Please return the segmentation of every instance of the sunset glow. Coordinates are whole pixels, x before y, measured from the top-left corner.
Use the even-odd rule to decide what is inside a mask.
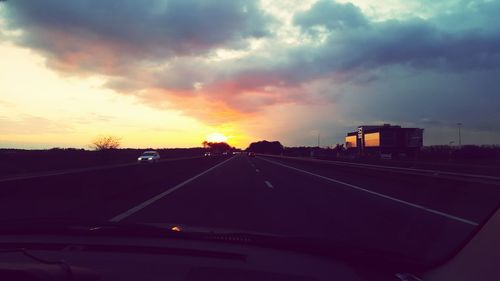
[[[220,133],[212,133],[208,135],[206,139],[209,142],[228,142],[228,137]]]
[[[469,143],[487,144],[500,142],[497,105],[500,101],[496,93],[498,72],[498,42],[490,38],[499,38],[498,18],[500,7],[495,1],[481,1],[473,5],[459,5],[455,0],[424,4],[419,1],[390,1],[388,5],[366,0],[346,1],[323,0],[257,1],[234,0],[223,6],[216,1],[184,0],[153,1],[152,8],[132,0],[118,6],[99,1],[80,5],[75,1],[0,1],[0,147],[37,148],[66,147],[88,148],[89,142],[100,134],[121,137],[123,147],[199,147],[203,141],[226,141],[235,146],[245,148],[250,142],[261,139],[279,140],[288,145],[315,145],[319,131],[325,144],[343,143],[345,132],[359,125],[388,123],[425,128],[427,144],[448,144],[456,133],[456,122],[463,122],[464,139]],[[174,9],[179,9],[197,21],[180,21]],[[216,9],[221,11],[215,20],[209,13]]]

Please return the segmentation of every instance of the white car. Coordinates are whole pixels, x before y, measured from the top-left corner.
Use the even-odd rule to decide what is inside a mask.
[[[160,154],[156,151],[145,151],[138,157],[137,161],[140,163],[154,163],[159,161],[160,159]]]

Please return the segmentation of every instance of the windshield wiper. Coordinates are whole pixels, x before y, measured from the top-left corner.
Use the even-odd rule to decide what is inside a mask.
[[[99,221],[61,217],[59,218],[31,218],[0,220],[0,234],[54,234],[69,235],[73,234],[96,235],[132,236],[139,236],[158,237],[167,236],[178,233],[173,230],[161,228],[145,224],[133,224],[119,223],[104,221]]]

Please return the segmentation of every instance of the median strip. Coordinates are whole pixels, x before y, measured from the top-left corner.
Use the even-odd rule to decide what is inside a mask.
[[[290,166],[274,161],[260,157],[259,159],[284,167],[307,174],[313,176],[341,185],[360,191],[362,191],[370,194],[376,196],[386,199],[408,206],[412,207],[437,215],[473,226],[477,226],[479,223],[449,214],[436,210],[417,204],[406,201],[377,192],[363,188],[358,186],[334,179],[310,172]]]

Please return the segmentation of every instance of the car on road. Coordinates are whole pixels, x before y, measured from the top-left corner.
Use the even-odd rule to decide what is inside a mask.
[[[206,157],[208,157],[212,155],[211,152],[205,152],[204,155]]]
[[[255,157],[255,152],[248,152],[247,156],[248,155],[250,157]]]
[[[138,163],[155,163],[159,161],[160,159],[160,154],[156,151],[144,151],[137,159]]]

